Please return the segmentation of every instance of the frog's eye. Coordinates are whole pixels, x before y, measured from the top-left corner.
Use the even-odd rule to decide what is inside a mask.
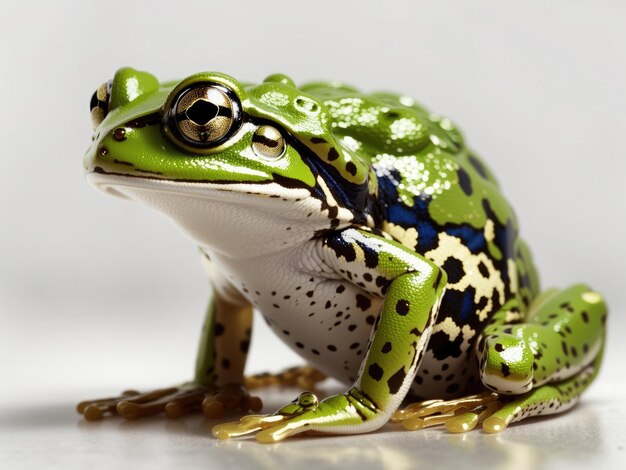
[[[238,128],[241,121],[240,105],[233,93],[226,88],[218,84],[203,83],[195,85],[182,91],[174,101],[168,115],[168,125],[174,136],[183,143],[198,148],[210,148],[219,145],[227,140]]]
[[[109,81],[102,84],[94,93],[91,98],[90,105],[90,111],[93,129],[95,130],[107,115],[109,108],[109,101],[112,83],[110,79]]]
[[[274,127],[266,125],[259,126],[252,137],[252,147],[255,154],[260,157],[272,159],[279,158],[284,152],[286,147],[285,140],[279,131]]]

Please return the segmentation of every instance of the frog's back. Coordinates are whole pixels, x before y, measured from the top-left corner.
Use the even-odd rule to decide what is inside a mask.
[[[508,320],[513,322],[516,314],[522,316],[539,289],[536,273],[525,244],[519,237],[516,218],[489,168],[467,148],[461,134],[450,120],[430,113],[409,97],[390,93],[363,94],[348,86],[330,83],[317,83],[304,86],[303,90],[323,100],[333,118],[333,130],[344,147],[372,163],[378,182],[378,201],[381,212],[378,228],[443,267],[448,277],[448,285],[424,362],[424,371],[449,370],[448,375],[465,373],[469,382],[472,373],[460,365],[486,321],[498,310],[509,309]],[[452,393],[458,390],[446,390],[445,374],[435,373],[441,381],[442,391]],[[416,384],[424,381],[432,391],[433,383],[419,373]]]

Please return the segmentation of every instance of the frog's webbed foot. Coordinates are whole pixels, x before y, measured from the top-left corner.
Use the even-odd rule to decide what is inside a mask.
[[[248,389],[253,389],[275,385],[289,387],[297,386],[304,390],[314,390],[317,383],[325,380],[327,376],[310,365],[292,367],[276,374],[270,373],[263,373],[245,377],[245,384]]]
[[[407,429],[413,430],[442,425],[450,432],[457,433],[467,432],[473,429],[482,422],[485,432],[500,432],[506,427],[494,414],[503,407],[504,402],[497,393],[485,392],[480,394],[467,396],[462,398],[447,401],[434,399],[411,404],[405,408],[394,413],[391,418],[391,422],[400,423]]]
[[[86,420],[93,421],[101,419],[106,415],[118,415],[130,420],[164,412],[169,418],[178,418],[193,411],[202,411],[207,418],[218,418],[232,410],[251,411],[259,411],[262,407],[262,402],[258,397],[250,396],[245,387],[238,384],[232,384],[221,387],[210,387],[193,384],[186,384],[179,387],[164,388],[144,393],[140,393],[136,391],[125,391],[120,396],[101,399],[83,401],[77,405],[77,411],[84,416]]]
[[[324,413],[324,405],[320,406],[320,402],[315,394],[308,392],[302,392],[299,397],[273,414],[265,415],[251,415],[242,417],[239,421],[224,423],[214,426],[212,432],[215,437],[223,440],[256,433],[256,440],[265,443],[277,442],[295,434],[302,432],[316,420],[318,412]]]

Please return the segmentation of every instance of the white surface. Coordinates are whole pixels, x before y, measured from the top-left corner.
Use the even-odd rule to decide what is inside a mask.
[[[518,5],[497,0],[477,2],[360,1],[264,2],[150,1],[4,2],[0,8],[0,52],[2,56],[0,130],[3,150],[0,171],[0,468],[149,468],[292,467],[433,468],[625,468],[624,364],[626,324],[623,278],[626,249],[624,238],[626,84],[626,3],[615,1],[533,1]],[[194,248],[167,220],[145,208],[102,196],[84,182],[80,159],[91,137],[88,102],[95,88],[124,64],[151,71],[164,80],[203,70],[219,70],[251,82],[278,71],[292,75],[297,82],[320,78],[340,79],[367,90],[384,88],[409,93],[427,106],[457,121],[472,146],[492,167],[517,212],[546,286],[565,286],[583,279],[607,295],[610,307],[608,348],[603,372],[577,409],[563,416],[513,427],[499,438],[475,432],[462,438],[431,431],[406,433],[388,429],[368,436],[300,439],[275,446],[260,446],[253,442],[216,443],[203,420],[83,423],[72,409],[77,400],[114,393],[126,387],[151,388],[178,382],[189,378],[208,290]],[[299,360],[259,323],[254,333],[249,370],[280,369]],[[296,394],[268,398],[268,411]]]
[[[549,469],[622,469],[626,461],[623,429],[626,412],[618,404],[622,398],[623,382],[610,384],[605,381],[603,386],[595,388],[576,409],[557,418],[537,419],[513,426],[500,435],[491,435],[478,431],[456,436],[437,429],[407,432],[398,426],[390,425],[374,433],[359,436],[299,437],[280,444],[262,445],[251,439],[219,441],[211,436],[212,423],[197,415],[175,420],[156,417],[129,423],[118,418],[93,423],[80,420],[72,411],[73,405],[85,396],[65,392],[61,397],[39,397],[32,402],[22,400],[0,413],[0,463],[5,468],[68,468],[126,468],[160,470],[175,467],[189,469],[257,468],[267,469],[286,468],[349,468],[398,470],[444,468],[465,469],[488,468],[512,470]],[[269,410],[277,409],[299,393],[293,389],[282,394],[269,390],[261,393]]]

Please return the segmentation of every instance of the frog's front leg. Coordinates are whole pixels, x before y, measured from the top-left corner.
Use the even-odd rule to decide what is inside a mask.
[[[354,385],[345,393],[329,397],[319,402],[307,396],[305,405],[299,400],[283,408],[273,415],[245,417],[239,423],[228,423],[214,428],[214,434],[220,438],[228,438],[259,431],[256,439],[263,442],[274,442],[305,431],[347,434],[369,432],[382,426],[402,401],[417,371],[435,319],[446,282],[446,275],[436,265],[398,243],[373,234],[369,231],[352,228],[331,234],[318,243],[317,250],[324,265],[347,281],[356,283],[355,279],[372,279],[368,284],[359,282],[359,286],[369,294],[383,297],[382,309],[373,327],[366,353]]]
[[[99,420],[106,414],[118,414],[127,419],[132,419],[164,412],[169,418],[176,418],[192,411],[202,411],[208,418],[216,418],[233,409],[259,411],[262,406],[260,399],[249,395],[245,386],[243,374],[251,334],[252,308],[250,304],[215,272],[211,272],[215,290],[214,296],[208,308],[202,332],[194,378],[191,382],[178,386],[164,388],[146,393],[126,392],[117,397],[84,401],[78,405],[78,411],[88,420]],[[211,270],[205,257],[205,268]]]

